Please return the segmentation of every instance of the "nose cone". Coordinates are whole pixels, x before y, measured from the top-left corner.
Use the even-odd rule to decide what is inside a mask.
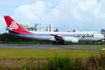
[[[102,35],[100,37],[103,41],[105,37]]]

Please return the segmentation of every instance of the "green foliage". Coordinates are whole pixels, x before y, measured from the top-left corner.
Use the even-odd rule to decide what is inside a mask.
[[[39,60],[37,60],[37,69],[41,69],[41,64]]]
[[[30,39],[25,38],[12,35],[10,35],[5,33],[1,35],[0,36],[0,44],[52,44],[52,42],[50,42],[38,41]]]
[[[105,53],[101,52],[100,55],[93,55],[87,59],[81,59],[79,58],[71,59],[69,55],[64,56],[60,57],[56,54],[54,58],[50,58],[46,60],[48,61],[44,61],[42,64],[41,61],[37,60],[37,63],[35,63],[33,58],[30,58],[29,61],[25,62],[24,66],[23,64],[22,66],[19,70],[104,70],[105,68]],[[16,70],[18,69],[13,68],[13,66],[6,68],[5,68],[2,66],[0,66],[0,70]]]
[[[29,67],[29,62],[25,62],[25,63],[22,67],[21,69],[24,70],[28,70],[29,69],[28,65]]]
[[[11,67],[8,67],[8,70],[15,70],[15,67],[14,69],[12,65]]]
[[[32,58],[31,60],[27,62],[23,65],[21,69],[24,70],[35,70],[35,67],[33,62],[34,62]]]
[[[75,57],[74,62],[73,70],[78,70],[79,69],[80,70],[82,67],[82,62],[80,58],[76,58]]]
[[[48,60],[48,63],[44,64],[46,63],[43,64],[43,69],[41,70],[45,69],[48,70],[77,70],[81,69],[82,65],[82,63],[81,59],[77,58],[73,61],[73,59],[69,58],[71,57],[67,55],[64,57],[59,57],[55,56],[54,58]]]
[[[5,70],[5,68],[4,67],[0,65],[0,70]]]
[[[91,69],[94,70],[101,70],[105,69],[105,54],[104,53],[100,53],[100,55],[92,55],[92,56],[88,58],[86,64],[87,62],[86,67],[88,70],[89,70],[90,67]],[[90,66],[90,65],[91,65],[92,66]]]

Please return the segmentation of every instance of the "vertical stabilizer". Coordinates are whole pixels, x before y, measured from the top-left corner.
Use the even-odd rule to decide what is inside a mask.
[[[4,16],[4,18],[9,29],[10,30],[18,33],[25,34],[31,34],[31,33],[27,31],[23,28],[14,20],[9,16]]]

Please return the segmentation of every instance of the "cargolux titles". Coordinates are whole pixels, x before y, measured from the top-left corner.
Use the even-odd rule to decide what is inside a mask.
[[[90,34],[86,33],[88,34],[74,34],[74,37],[80,37],[84,38],[85,37],[94,37],[94,34]]]

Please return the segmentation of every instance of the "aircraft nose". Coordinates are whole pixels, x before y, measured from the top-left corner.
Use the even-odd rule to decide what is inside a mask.
[[[105,38],[102,34],[101,37],[103,40]]]

